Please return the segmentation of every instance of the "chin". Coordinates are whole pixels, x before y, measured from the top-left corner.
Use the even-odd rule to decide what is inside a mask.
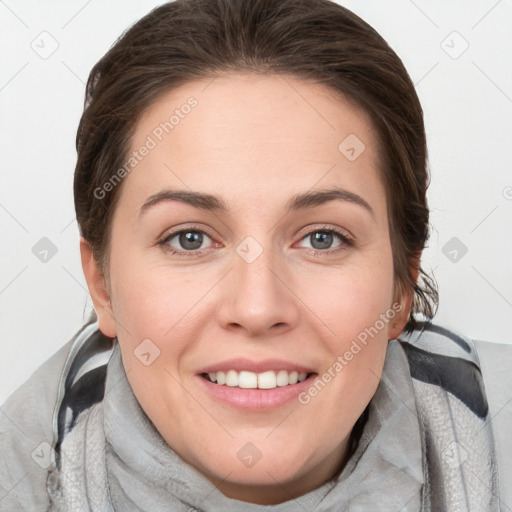
[[[219,480],[229,479],[230,484],[254,486],[274,486],[279,483],[294,481],[304,476],[307,462],[304,458],[303,452],[292,453],[282,447],[269,447],[259,450],[254,443],[248,443],[241,444],[241,448],[225,450],[229,455],[221,457],[215,461],[202,461],[208,471],[209,475]]]

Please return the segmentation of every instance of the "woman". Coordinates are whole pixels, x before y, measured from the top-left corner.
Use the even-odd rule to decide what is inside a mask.
[[[97,315],[5,403],[2,421],[3,485],[2,510],[278,510],[498,510],[505,509],[507,487],[497,475],[507,454],[497,444],[474,343],[431,323],[438,297],[434,285],[420,267],[420,256],[428,237],[426,146],[422,111],[412,83],[399,58],[373,29],[348,10],[326,0],[285,1],[181,0],[156,8],[127,31],[94,67],[88,81],[85,107],[78,131],[74,191],[83,269]],[[38,406],[37,420],[27,402]]]

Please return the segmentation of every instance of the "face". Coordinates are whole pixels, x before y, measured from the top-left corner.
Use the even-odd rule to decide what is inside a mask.
[[[118,338],[128,379],[138,402],[171,448],[213,482],[229,497],[260,503],[279,503],[314,489],[332,477],[342,466],[351,429],[375,392],[380,379],[388,340],[400,335],[408,315],[408,298],[394,296],[393,266],[385,191],[379,172],[379,156],[375,132],[365,113],[324,86],[277,75],[232,74],[186,84],[165,94],[145,112],[131,141],[131,162],[113,219],[110,243],[108,283],[105,289],[86,242],[81,243],[84,269],[103,333]]]

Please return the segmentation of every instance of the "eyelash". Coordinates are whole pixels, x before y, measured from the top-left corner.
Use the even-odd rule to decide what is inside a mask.
[[[356,245],[354,239],[344,232],[332,228],[324,227],[316,228],[308,232],[299,239],[301,240],[317,232],[332,234],[337,235],[343,244],[333,249],[319,250],[307,248],[308,250],[316,256],[325,256],[340,251],[347,247],[352,247]],[[207,232],[201,229],[193,227],[182,229],[166,235],[157,244],[162,247],[165,251],[171,254],[180,257],[195,256],[205,251],[205,249],[199,249],[191,251],[179,251],[175,250],[168,245],[168,242],[176,236],[188,232],[200,233],[214,239]]]

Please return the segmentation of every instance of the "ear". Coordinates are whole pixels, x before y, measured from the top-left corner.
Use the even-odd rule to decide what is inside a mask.
[[[393,308],[397,308],[396,304],[399,304],[401,308],[389,325],[388,334],[388,339],[396,339],[403,331],[408,321],[414,295],[414,290],[410,289],[409,291],[403,292],[399,300],[394,301]],[[409,271],[414,283],[417,283],[419,272],[420,259],[417,256],[411,263],[409,267]]]
[[[103,274],[96,261],[89,243],[81,236],[80,243],[80,249],[82,266],[88,287],[98,319],[99,330],[107,337],[114,338],[117,336],[117,328],[111,305],[110,299],[106,290],[105,280]]]

